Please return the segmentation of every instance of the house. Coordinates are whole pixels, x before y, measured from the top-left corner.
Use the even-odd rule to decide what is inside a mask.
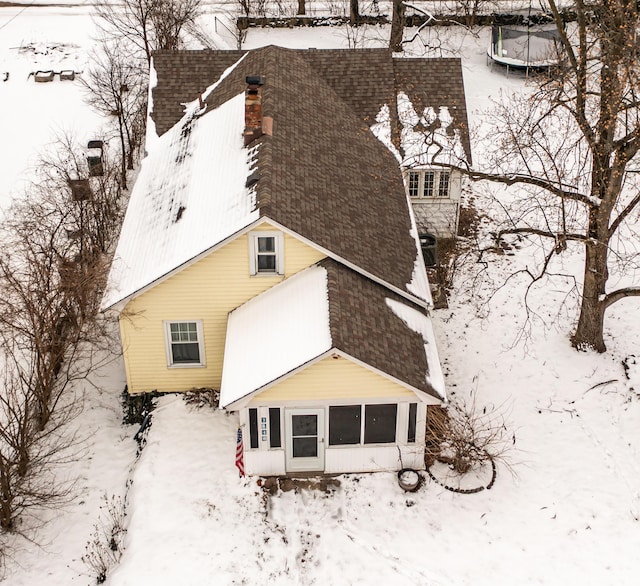
[[[415,223],[393,140],[398,130],[384,114],[396,107],[394,61],[387,50],[306,51],[269,47],[248,51],[160,52],[154,56],[146,157],[132,193],[102,306],[118,313],[129,393],[185,391],[196,387],[221,390],[221,407],[239,412],[245,439],[245,467],[249,474],[336,473],[423,467],[426,411],[447,399],[430,317],[431,297]],[[447,136],[464,136],[463,130],[449,129]],[[459,61],[444,60],[455,70]],[[421,68],[432,62],[419,59]]]

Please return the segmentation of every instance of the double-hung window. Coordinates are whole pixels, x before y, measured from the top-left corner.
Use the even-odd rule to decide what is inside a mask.
[[[204,355],[203,333],[201,320],[188,321],[164,321],[168,365],[176,367],[202,366],[205,364]]]
[[[283,237],[281,233],[277,232],[253,232],[249,234],[250,244],[250,269],[252,275],[265,274],[284,274],[283,244]]]
[[[426,198],[448,198],[450,195],[450,171],[445,169],[431,169],[427,170],[412,170],[407,173],[407,184],[410,197],[415,199]]]

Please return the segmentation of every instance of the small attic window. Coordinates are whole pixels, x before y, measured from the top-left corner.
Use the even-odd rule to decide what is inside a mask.
[[[253,232],[249,234],[250,262],[250,271],[251,275],[280,275],[284,274],[283,234],[275,231]]]

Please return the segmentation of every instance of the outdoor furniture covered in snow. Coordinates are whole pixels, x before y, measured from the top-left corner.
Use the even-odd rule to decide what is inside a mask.
[[[48,70],[44,71],[40,70],[34,73],[34,81],[40,83],[49,82],[53,81],[55,73],[53,70]]]

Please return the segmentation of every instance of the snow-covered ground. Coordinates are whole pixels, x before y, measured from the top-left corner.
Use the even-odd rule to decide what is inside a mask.
[[[428,479],[417,493],[402,493],[393,474],[341,476],[329,492],[305,490],[266,495],[254,479],[239,479],[233,464],[237,417],[189,407],[178,397],[161,398],[142,456],[136,460],[135,427],[122,426],[119,397],[125,382],[119,361],[97,373],[96,385],[87,385],[86,409],[78,422],[86,439],[86,454],[69,473],[79,477],[75,498],[66,508],[52,513],[34,537],[40,546],[20,539],[9,540],[14,549],[7,565],[4,582],[13,586],[88,584],[95,583],[81,559],[95,524],[104,518],[103,496],[123,495],[130,480],[124,556],[106,581],[110,586],[232,584],[344,584],[497,585],[637,585],[640,572],[640,452],[640,326],[638,301],[628,300],[614,306],[607,316],[607,354],[576,353],[567,342],[574,315],[570,311],[556,316],[555,303],[561,295],[557,282],[534,297],[549,327],[535,320],[526,339],[515,345],[523,323],[521,284],[512,283],[485,305],[490,288],[485,281],[473,279],[481,265],[472,260],[459,269],[448,309],[435,311],[434,322],[449,393],[505,412],[512,436],[511,472],[501,465],[494,488],[472,495],[453,494]],[[78,82],[35,83],[27,74],[38,69],[84,68],[93,28],[88,8],[27,8],[0,8],[0,72],[10,71],[9,81],[0,83],[2,154],[0,161],[0,206],[29,174],[39,151],[61,130],[75,128],[88,138],[102,123],[84,104]],[[481,109],[490,106],[489,96],[523,89],[524,79],[485,67],[486,31],[479,38],[465,37],[463,47],[465,85],[472,122],[482,122]],[[349,42],[343,30],[323,29],[250,31],[247,48],[272,43],[295,47],[347,47]],[[486,274],[497,282],[515,266],[525,266],[533,251],[525,245],[506,254],[485,254]],[[384,40],[385,29],[367,29],[366,44]],[[580,261],[578,252],[565,260],[569,270]],[[477,187],[476,199],[482,206],[485,194]]]
[[[48,8],[34,7],[24,8],[0,8],[0,118],[1,140],[0,207],[5,208],[13,195],[19,194],[30,178],[45,147],[63,136],[75,136],[81,145],[100,135],[102,120],[85,105],[79,81],[61,81],[57,74],[53,82],[35,83],[32,72],[70,70],[81,73],[85,68],[92,43],[91,35],[93,29],[90,7],[54,7]],[[2,82],[7,73],[9,78]]]

